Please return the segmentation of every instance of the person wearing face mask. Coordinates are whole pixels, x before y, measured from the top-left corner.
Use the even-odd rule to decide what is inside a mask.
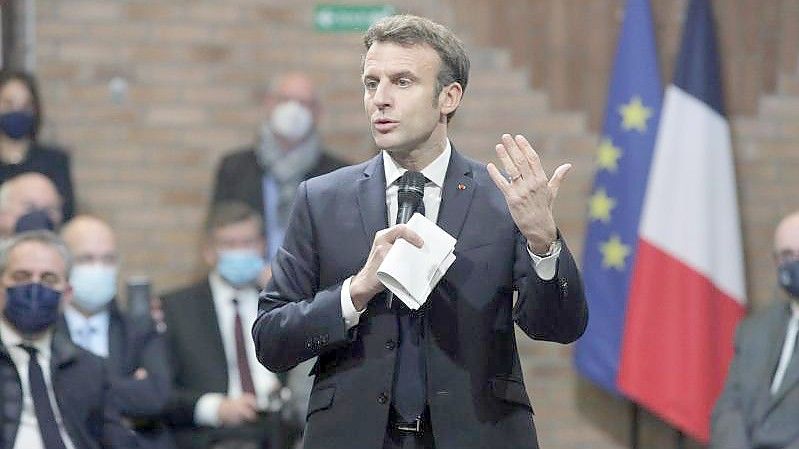
[[[307,75],[300,73],[289,73],[276,78],[264,101],[265,117],[254,144],[228,154],[221,161],[217,169],[212,197],[212,203],[231,200],[244,202],[260,213],[264,221],[268,260],[272,259],[282,241],[288,216],[296,189],[301,181],[324,174],[346,164],[326,153],[319,136],[317,125],[320,114],[319,100],[312,81]]]
[[[288,448],[287,433],[291,433],[292,405],[283,407],[285,401],[290,401],[289,392],[283,387],[285,378],[280,378],[257,363],[253,343],[249,333],[257,313],[258,291],[269,279],[271,272],[264,259],[264,239],[260,214],[242,202],[223,202],[215,205],[208,216],[203,257],[210,271],[207,277],[197,283],[162,296],[162,308],[166,325],[166,340],[172,363],[174,395],[167,412],[179,449],[198,449],[222,447],[261,448]],[[302,376],[307,378],[307,368]]]
[[[73,216],[75,205],[69,155],[57,146],[43,144],[38,139],[43,116],[38,87],[34,77],[28,73],[15,71],[3,71],[0,75],[0,184],[22,173],[33,172],[42,173],[52,181],[63,199],[60,212],[66,221]]]
[[[33,172],[22,174],[8,180],[0,186],[0,239],[7,238],[16,233],[34,230],[56,230],[62,222],[62,199],[52,181],[42,174]]]
[[[93,216],[79,215],[66,223],[61,231],[62,237],[73,255],[74,263],[70,272],[72,295],[65,308],[58,330],[79,346],[105,359],[111,379],[111,395],[129,427],[136,431],[140,447],[144,449],[173,449],[174,445],[167,427],[161,420],[161,415],[171,392],[171,380],[164,342],[150,319],[121,313],[116,302],[119,257],[114,232],[106,222]]]
[[[730,367],[725,386],[713,412],[711,431],[711,449],[799,449],[799,343],[796,338],[799,331],[799,210],[784,218],[776,228],[774,239],[774,254],[777,267],[776,281],[786,299],[777,301],[746,319],[740,324],[736,334],[734,359]]]
[[[68,300],[71,291],[68,278],[71,262],[69,250],[56,235],[48,231],[29,231],[10,238],[0,251],[0,384],[0,423],[0,447],[11,449],[72,449],[137,448],[133,433],[121,425],[119,414],[111,397],[106,369],[102,359],[76,346],[66,336],[54,331],[63,302]]]

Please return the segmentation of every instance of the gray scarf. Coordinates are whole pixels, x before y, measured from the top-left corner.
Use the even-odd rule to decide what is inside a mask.
[[[294,196],[299,185],[310,171],[317,164],[321,154],[318,135],[315,129],[300,144],[285,152],[278,144],[273,133],[267,124],[261,126],[260,137],[255,149],[257,160],[265,172],[273,176],[279,188],[279,202],[278,206],[279,220],[282,225],[286,224]]]

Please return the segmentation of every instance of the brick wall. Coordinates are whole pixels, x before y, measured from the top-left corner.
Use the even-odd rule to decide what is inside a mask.
[[[151,276],[158,292],[181,285],[201,274],[199,231],[208,200],[213,169],[221,154],[251,141],[261,113],[259,103],[269,77],[284,70],[307,69],[320,84],[324,106],[322,134],[337,154],[352,161],[363,160],[372,150],[362,110],[358,73],[361,51],[358,34],[314,34],[311,24],[312,0],[266,0],[183,0],[159,1],[43,0],[37,2],[36,70],[42,82],[46,117],[45,137],[66,145],[72,154],[79,209],[105,215],[119,232],[125,275],[139,272]],[[594,150],[599,137],[589,127],[595,103],[563,104],[561,84],[539,84],[530,79],[530,72],[511,51],[484,46],[478,33],[493,16],[490,9],[479,15],[481,2],[450,0],[432,3],[419,0],[399,3],[399,9],[425,14],[449,24],[465,38],[475,63],[465,103],[452,125],[455,144],[467,153],[490,160],[496,138],[503,132],[523,132],[534,140],[549,170],[568,160],[576,165],[560,192],[557,207],[558,221],[576,254],[581,253],[586,201],[592,182]],[[767,256],[773,226],[780,214],[799,207],[796,194],[799,170],[799,68],[781,62],[776,90],[758,100],[756,114],[734,117],[734,143],[738,166],[751,299],[760,306],[772,295],[773,275]],[[528,385],[532,392],[542,446],[552,449],[627,447],[629,406],[578,379],[571,367],[571,347],[524,341],[521,345]],[[645,414],[642,419],[642,447],[670,447],[673,436],[665,425]],[[603,92],[607,73],[570,80],[572,88]],[[545,14],[552,33],[572,20],[561,9],[528,10]],[[558,73],[568,76],[568,66],[556,61]]]

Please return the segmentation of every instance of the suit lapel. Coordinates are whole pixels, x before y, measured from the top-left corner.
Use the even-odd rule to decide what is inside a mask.
[[[224,383],[214,386],[226,392],[228,388],[228,381],[227,362],[217,316],[213,301],[212,292],[209,282],[205,280],[196,298],[196,303],[193,309],[197,315],[193,323],[197,327],[193,333],[198,346],[207,348],[209,352],[207,362],[202,364],[206,367],[211,367],[208,374],[210,379],[219,380]]]
[[[453,148],[450,159],[442,190],[442,198],[437,221],[438,226],[457,239],[461,231],[472,201],[475,190],[472,169],[468,161]]]
[[[760,397],[764,399],[758,402],[758,408],[756,416],[765,417],[779,402],[787,390],[786,386],[790,380],[790,369],[795,367],[789,366],[789,370],[784,378],[781,386],[777,393],[772,396],[770,389],[779,361],[781,354],[785,336],[788,318],[787,309],[780,309],[780,313],[775,314],[768,333],[770,352],[768,356],[766,367],[763,377],[765,380]],[[795,365],[795,360],[791,360],[791,365]]]
[[[386,190],[385,172],[383,166],[382,154],[379,154],[368,163],[363,172],[363,176],[358,181],[358,192],[357,197],[358,209],[360,213],[365,233],[371,246],[371,242],[374,238],[375,233],[388,227],[388,221],[385,190]]]
[[[126,337],[125,339],[126,328],[125,323],[118,309],[112,304],[110,311],[108,337],[108,357],[107,362],[110,372],[115,375],[122,374],[127,374],[132,367],[125,366],[125,361],[129,359],[127,352],[130,349],[125,345]]]
[[[785,397],[790,390],[796,387],[799,382],[799,356],[799,352],[797,347],[794,347],[794,351],[786,370],[780,386],[776,393],[774,394],[772,403],[775,405]],[[784,338],[786,335],[787,321],[780,328],[783,334],[782,345],[778,345],[778,359],[782,351],[782,347],[785,343]],[[776,367],[778,362],[777,360],[774,365]],[[788,308],[788,314],[790,314],[790,308]]]

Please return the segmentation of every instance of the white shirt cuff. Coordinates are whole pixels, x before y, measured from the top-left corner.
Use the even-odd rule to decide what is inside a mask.
[[[194,414],[194,420],[196,425],[203,426],[219,427],[220,423],[218,411],[221,403],[224,399],[225,395],[218,393],[206,393],[199,398],[195,405]]]
[[[551,254],[544,257],[539,256],[535,254],[530,250],[529,245],[526,245],[528,253],[532,259],[535,271],[541,280],[548,281],[555,277],[557,266],[557,261],[561,251],[561,244],[560,240],[556,240]]]
[[[347,330],[350,329],[359,323],[360,316],[366,309],[360,312],[355,309],[350,293],[350,284],[353,277],[349,277],[343,282],[341,290],[341,304],[342,314]]]

